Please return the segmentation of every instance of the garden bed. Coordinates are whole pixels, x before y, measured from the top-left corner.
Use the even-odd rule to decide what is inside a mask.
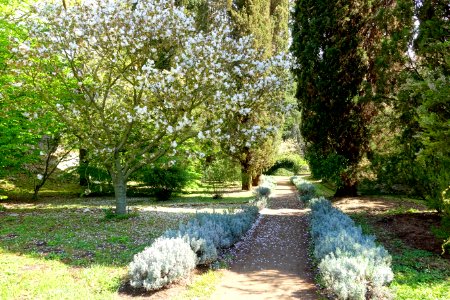
[[[379,229],[382,233],[379,237],[380,241],[387,242],[393,238],[399,239],[408,245],[417,249],[429,251],[439,255],[442,253],[442,245],[446,232],[448,228],[442,226],[442,216],[435,212],[429,211],[428,208],[417,200],[402,198],[404,199],[377,197],[356,197],[352,198],[342,198],[334,200],[333,205],[352,215],[359,215],[363,216],[367,223]],[[442,257],[450,260],[450,254],[446,253]],[[438,237],[441,233],[442,237]]]

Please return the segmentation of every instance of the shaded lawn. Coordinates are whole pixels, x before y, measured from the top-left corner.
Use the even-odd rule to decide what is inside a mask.
[[[387,230],[385,226],[378,221],[388,215],[395,218],[396,214],[392,211],[381,215],[374,215],[365,213],[349,214],[363,229],[367,233],[376,235],[378,240],[389,252],[393,256],[392,267],[394,274],[394,280],[391,284],[391,288],[395,294],[395,299],[415,299],[419,300],[424,299],[450,299],[450,260],[430,251],[423,250],[413,246],[413,241],[403,236],[400,238],[396,232]],[[419,227],[425,225],[417,222],[415,225]]]

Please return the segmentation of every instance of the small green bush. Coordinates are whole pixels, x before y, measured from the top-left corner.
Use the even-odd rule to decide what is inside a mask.
[[[178,165],[167,168],[157,167],[146,167],[139,171],[138,178],[146,185],[152,188],[155,196],[158,200],[168,200],[174,192],[180,192],[188,183],[190,179],[190,175],[188,170]]]

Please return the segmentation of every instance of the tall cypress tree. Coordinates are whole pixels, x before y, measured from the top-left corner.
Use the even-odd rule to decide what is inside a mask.
[[[410,7],[401,1],[369,1],[359,0],[353,1],[331,0],[297,0],[293,17],[293,39],[292,50],[299,66],[294,70],[298,83],[297,98],[302,114],[301,132],[306,142],[306,155],[314,176],[334,181],[337,185],[336,196],[356,195],[358,178],[358,165],[369,149],[369,126],[378,109],[377,107],[395,82],[389,74],[396,71],[395,61],[401,59],[401,53],[406,51],[407,41],[402,35],[394,34],[402,32],[402,26],[399,20],[403,18],[410,22],[408,14],[399,14],[402,5]]]
[[[235,33],[240,36],[253,35],[255,42],[255,48],[264,49],[265,55],[269,56],[276,53],[287,49],[288,41],[288,27],[289,7],[288,0],[228,0],[227,8],[234,23]]]

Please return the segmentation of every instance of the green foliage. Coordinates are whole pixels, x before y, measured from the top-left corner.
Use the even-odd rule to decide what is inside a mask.
[[[288,43],[288,33],[289,3],[287,0],[278,0],[274,1],[268,0],[239,0],[235,1],[227,0],[228,10],[234,23],[236,34],[242,36],[252,34],[255,38],[256,48],[260,49],[264,49],[264,55],[269,56],[286,50]]]
[[[297,175],[308,170],[308,166],[305,160],[299,154],[293,153],[287,153],[277,157],[275,164],[268,170],[265,173],[269,175],[273,175],[276,173],[278,169],[283,168],[292,172],[294,174],[292,175]]]
[[[138,171],[136,178],[140,179],[145,185],[151,187],[155,195],[158,200],[168,200],[174,192],[180,192],[188,183],[192,178],[189,172],[185,166],[175,165],[167,168],[156,166],[147,166]]]
[[[408,35],[403,33],[403,25],[408,26],[412,21],[407,19],[403,22],[407,15],[398,13],[397,8],[402,6],[389,6],[380,1],[354,1],[350,2],[317,0],[296,1],[293,17],[293,36],[292,51],[299,65],[294,70],[298,84],[296,96],[302,113],[301,131],[306,143],[306,155],[313,173],[328,178],[337,183],[337,194],[356,194],[356,185],[358,181],[358,166],[368,151],[370,138],[369,127],[378,110],[377,106],[389,92],[389,88],[394,82],[391,75],[396,69],[393,64],[402,59],[401,53],[406,52]],[[323,167],[320,160],[325,160]]]
[[[211,186],[214,194],[218,197],[221,197],[223,187],[228,183],[236,181],[240,179],[240,170],[238,164],[227,158],[218,158],[220,159],[215,159],[211,162],[207,164],[202,173],[202,181],[203,181]]]
[[[342,174],[347,172],[348,166],[345,157],[335,153],[333,153],[326,155],[322,155],[317,151],[313,151],[311,147],[307,153],[306,158],[309,164],[311,171],[313,177],[317,179],[323,179],[332,183],[338,186],[343,186],[342,178]]]
[[[394,274],[394,279],[390,286],[391,291],[395,294],[395,299],[410,300],[422,300],[447,299],[450,294],[450,282],[448,279],[450,275],[450,262],[436,254],[426,251],[411,248],[408,244],[397,239],[388,236],[382,239],[382,243],[392,254],[392,267]],[[353,214],[352,217],[367,233],[381,235],[387,234],[386,232],[375,224],[367,222],[366,213],[360,214]]]
[[[450,185],[450,151],[448,145],[450,138],[450,120],[448,96],[450,92],[449,76],[450,72],[449,45],[448,39],[450,35],[445,28],[449,28],[448,7],[443,2],[426,0],[416,5],[415,16],[419,21],[416,35],[413,41],[415,58],[410,61],[411,67],[405,68],[401,76],[396,76],[400,85],[395,94],[396,99],[379,118],[379,132],[373,146],[374,152],[371,158],[373,168],[377,176],[377,183],[387,191],[392,191],[394,187],[403,187],[400,191],[417,195],[426,199],[429,207],[448,214],[450,209],[443,193]]]
[[[116,221],[125,220],[132,218],[134,218],[138,216],[138,213],[134,211],[135,212],[130,212],[124,215],[125,214],[117,214],[115,210],[112,208],[106,208],[108,209],[103,209],[104,215],[104,219],[107,220],[112,220]]]
[[[442,254],[449,253],[450,249],[450,235],[447,240],[446,239],[442,245]]]

